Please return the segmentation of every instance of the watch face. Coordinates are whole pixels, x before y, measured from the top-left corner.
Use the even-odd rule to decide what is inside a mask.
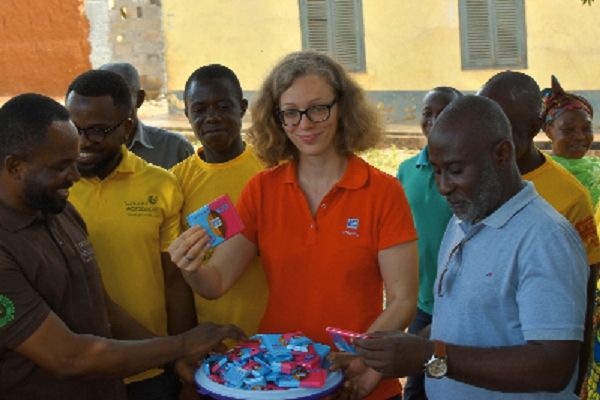
[[[430,377],[435,378],[441,378],[445,376],[447,372],[447,364],[445,358],[437,358],[430,361],[427,365],[427,373]]]

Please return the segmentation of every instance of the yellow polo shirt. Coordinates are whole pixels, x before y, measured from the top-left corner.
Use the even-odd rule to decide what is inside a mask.
[[[202,149],[170,169],[176,177],[183,193],[184,199],[182,210],[183,225],[187,216],[220,195],[228,194],[235,205],[246,182],[264,167],[249,145],[244,152],[236,158],[224,163],[207,163],[200,158]],[[224,324],[234,324],[240,327],[249,335],[255,334],[265,309],[268,296],[268,287],[263,269],[257,257],[231,289],[218,300],[206,300],[195,294],[195,302],[198,323],[209,322]]]
[[[590,265],[600,263],[600,245],[594,217],[593,207],[589,193],[585,187],[569,172],[552,159],[548,154],[542,152],[546,161],[538,168],[524,175],[523,179],[533,182],[538,193],[543,198],[571,223],[579,234],[585,247]]]
[[[180,233],[180,211],[182,203],[182,195],[174,176],[166,170],[148,163],[122,146],[123,158],[115,170],[103,180],[96,178],[82,178],[70,190],[70,200],[81,214],[86,224],[97,258],[105,288],[112,299],[126,310],[130,315],[153,333],[162,336],[167,335],[167,321],[163,272],[160,253],[167,251],[168,246]],[[157,375],[162,370],[152,370],[132,377],[130,381],[137,381]]]

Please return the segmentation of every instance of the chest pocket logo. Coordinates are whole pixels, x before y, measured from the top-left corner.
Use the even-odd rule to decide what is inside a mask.
[[[77,243],[76,244],[77,249],[81,258],[84,263],[88,263],[94,259],[94,251],[89,240],[84,240]]]
[[[346,229],[342,231],[342,234],[347,236],[358,237],[360,236],[358,230],[360,222],[358,218],[348,218],[346,224]]]
[[[157,205],[159,202],[159,197],[156,195],[148,195],[146,200],[132,201],[124,201],[125,209],[125,215],[132,217],[160,217],[161,213],[161,208]]]
[[[15,318],[15,306],[12,300],[7,297],[3,295],[0,295],[0,328],[3,328]]]

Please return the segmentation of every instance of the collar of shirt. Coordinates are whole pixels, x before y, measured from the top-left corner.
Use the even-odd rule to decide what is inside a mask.
[[[122,174],[131,174],[135,172],[136,167],[135,158],[131,152],[123,144],[120,149],[122,156],[121,160],[113,172],[112,172],[103,180],[106,180],[114,176]]]
[[[353,154],[348,157],[348,163],[343,176],[334,186],[339,188],[350,189],[359,189],[367,183],[369,171],[365,161]],[[283,165],[284,171],[284,182],[294,184],[298,186],[297,173],[297,161],[290,161]]]
[[[41,221],[45,219],[43,214],[39,211],[34,214],[27,214],[15,209],[8,207],[0,202],[0,226],[7,230],[11,232],[16,232],[20,230],[24,229],[31,225],[37,221]]]
[[[133,135],[131,143],[128,149],[132,149],[135,143],[139,143],[143,146],[149,149],[153,149],[154,147],[150,141],[149,137],[147,136],[146,131],[142,122],[138,120],[138,123]]]
[[[490,215],[477,223],[473,224],[465,221],[457,220],[456,222],[465,234],[469,236],[469,232],[475,229],[479,230],[478,226],[483,225],[496,229],[500,229],[517,213],[533,200],[539,196],[535,190],[533,183],[524,180],[525,185],[520,191],[502,205]]]
[[[416,167],[419,168],[425,167],[429,165],[430,165],[428,157],[428,149],[427,144],[419,153],[416,162]]]

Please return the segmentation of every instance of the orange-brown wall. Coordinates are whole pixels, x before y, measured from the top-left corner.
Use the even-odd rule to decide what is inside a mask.
[[[70,81],[80,73],[90,68],[89,56],[90,48],[88,41],[89,25],[83,10],[83,0],[0,0],[0,96],[11,96],[25,92],[36,92],[51,96],[63,96]]]

